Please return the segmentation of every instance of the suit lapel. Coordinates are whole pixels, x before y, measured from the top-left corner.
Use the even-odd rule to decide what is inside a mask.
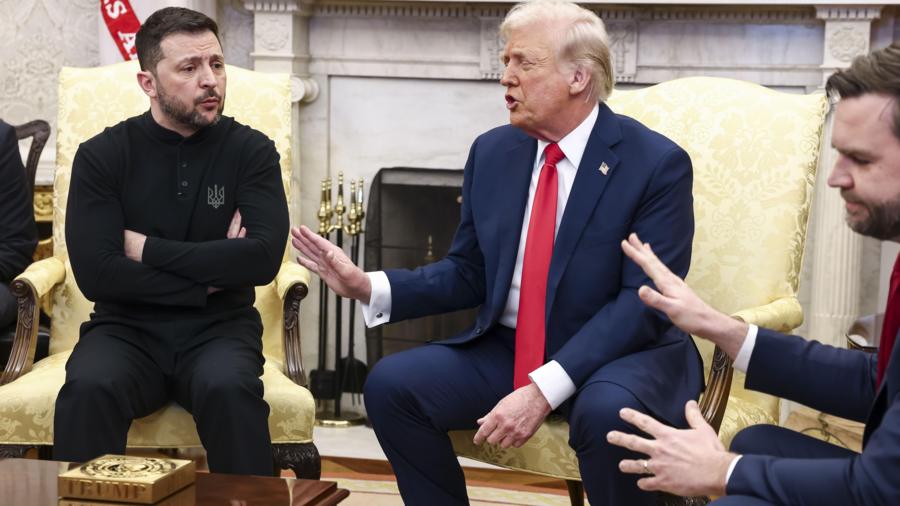
[[[549,318],[559,283],[577,244],[594,210],[610,179],[617,176],[616,167],[620,160],[610,148],[621,139],[621,130],[616,116],[605,104],[601,103],[599,113],[575,177],[555,241],[548,279],[546,311],[546,317]],[[599,168],[605,163],[608,169],[605,175]]]
[[[495,200],[496,208],[500,210],[497,243],[499,261],[493,294],[491,322],[496,322],[505,308],[517,256],[524,214],[527,201],[537,147],[537,140],[523,135],[524,139],[506,153],[505,166],[497,173],[498,179],[495,183],[496,190],[492,196]]]

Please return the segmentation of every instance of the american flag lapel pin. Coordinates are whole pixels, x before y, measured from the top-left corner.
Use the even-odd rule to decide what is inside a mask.
[[[599,168],[599,170],[604,176],[607,175],[608,171],[609,171],[609,167],[606,162],[602,162]]]

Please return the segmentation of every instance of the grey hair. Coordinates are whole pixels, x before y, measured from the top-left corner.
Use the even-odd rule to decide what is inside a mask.
[[[533,0],[515,5],[509,12],[500,27],[500,34],[503,39],[508,39],[512,31],[537,23],[546,23],[550,21],[565,21],[569,23],[567,30],[560,34],[560,41],[558,49],[558,60],[588,69],[591,75],[591,83],[590,96],[594,99],[600,101],[606,100],[613,90],[614,84],[614,75],[609,47],[608,35],[603,22],[597,14],[570,1],[556,0]]]

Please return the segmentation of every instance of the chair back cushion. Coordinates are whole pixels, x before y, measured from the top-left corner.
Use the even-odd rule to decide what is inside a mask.
[[[797,293],[811,200],[821,141],[821,132],[828,106],[823,92],[806,95],[779,92],[751,83],[723,78],[695,77],[675,80],[639,90],[614,92],[608,104],[615,112],[632,117],[673,140],[688,152],[693,162],[694,178],[693,194],[696,227],[688,283],[706,301],[727,314],[763,305],[784,297],[795,297]],[[731,393],[762,403],[777,421],[777,400],[763,394],[743,392],[743,374],[736,371]],[[713,345],[697,339],[708,371]]]
[[[79,291],[69,265],[65,240],[65,213],[73,158],[80,144],[111,126],[149,110],[149,100],[139,87],[136,78],[139,68],[136,60],[107,66],[91,68],[61,68],[59,79],[57,158],[53,196],[53,233],[54,255],[65,262],[67,274],[64,284],[55,289],[52,296],[52,322],[50,348],[51,354],[71,349],[78,340],[80,324],[88,319],[93,306]],[[287,74],[263,73],[228,65],[224,114],[263,133],[272,139],[280,156],[280,165],[285,191],[290,202],[292,162],[290,80]],[[264,326],[264,350],[267,356],[278,357],[283,356],[282,329],[283,309],[272,284],[257,288],[257,304],[267,304],[260,310]]]

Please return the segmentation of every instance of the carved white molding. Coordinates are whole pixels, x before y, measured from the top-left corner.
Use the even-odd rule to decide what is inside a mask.
[[[499,32],[499,27],[502,21],[500,17],[481,18],[480,55],[480,64],[481,78],[487,80],[499,80],[503,72],[503,66],[500,60],[500,54],[503,48],[501,38]]]
[[[623,82],[627,83],[635,81],[637,72],[637,38],[638,24],[634,21],[615,21],[607,23],[610,50],[616,82]]]
[[[296,1],[246,1],[243,6],[253,13],[254,33],[254,50],[251,54],[256,70],[288,73],[292,75],[291,85],[292,99],[296,102],[309,103],[316,99],[319,93],[318,83],[309,76],[309,17],[312,12],[309,0]]]
[[[288,43],[291,37],[291,28],[292,20],[290,15],[285,16],[281,13],[262,12],[256,14],[254,30],[255,36],[255,47],[271,53],[283,53],[290,52],[291,47],[288,47]]]

